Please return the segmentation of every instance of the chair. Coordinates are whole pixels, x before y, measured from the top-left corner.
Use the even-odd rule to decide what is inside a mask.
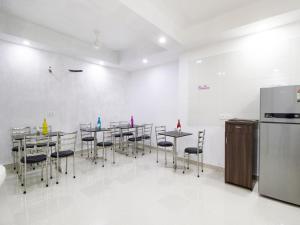
[[[113,132],[114,141],[117,142],[118,142],[119,148],[120,149],[124,149],[124,142],[123,144],[124,137],[126,140],[126,145],[128,148],[128,137],[133,135],[133,134],[129,129],[129,123],[126,121],[120,121],[118,122],[110,122],[110,128],[114,129]],[[120,127],[127,127],[121,129]],[[121,145],[122,143],[122,147]]]
[[[122,132],[123,137],[127,137],[128,139],[129,136],[133,136],[133,132],[130,131],[129,128],[128,129],[123,129]],[[119,124],[121,126],[128,126],[128,127],[131,125],[126,121],[120,121]]]
[[[159,133],[165,133],[166,131],[166,126],[156,126],[155,129],[156,136],[157,150],[157,164],[158,162],[158,155],[159,147],[162,147],[164,149],[165,153],[165,165],[167,165],[167,148],[172,147],[173,147],[173,143],[169,141],[167,141],[166,136]],[[173,161],[174,163],[174,158]]]
[[[12,149],[13,160],[14,170],[16,170],[17,164],[17,163],[19,160],[19,151],[20,149],[24,150],[23,145],[24,135],[26,134],[30,134],[31,130],[31,128],[29,127],[25,127],[21,128],[12,128],[11,131]],[[35,146],[27,146],[27,148],[32,147],[32,148]],[[17,169],[17,173],[19,172]]]
[[[144,136],[145,136],[144,131],[144,126],[141,126],[134,129],[137,131],[133,132],[136,134],[132,137],[129,137],[127,142],[134,143],[135,154],[135,158],[137,157],[136,154],[138,153],[137,144],[140,142],[142,142],[142,147],[143,145],[142,149],[143,151],[142,155],[144,155],[145,151],[144,144],[144,139],[145,141]],[[133,151],[132,149],[132,153],[133,155]]]
[[[149,142],[150,148],[150,152],[151,154],[152,146],[152,130],[153,124],[144,124],[144,133],[143,138],[144,140]]]
[[[184,153],[184,168],[183,173],[185,173],[186,157],[187,154],[187,169],[189,169],[189,163],[190,155],[192,154],[197,155],[197,177],[200,177],[199,172],[199,165],[200,163],[199,156],[201,153],[201,159],[202,173],[203,171],[203,152],[204,142],[205,134],[205,130],[198,132],[198,146],[196,147],[189,147],[185,148]]]
[[[92,153],[94,138],[95,137],[91,136],[91,132],[84,131],[81,129],[91,129],[92,127],[91,123],[87,123],[89,124],[80,124],[81,141],[81,156],[83,156],[83,145],[85,144],[87,145],[88,157],[89,159],[89,153],[91,150],[91,155]]]
[[[24,185],[24,189],[23,193],[26,194],[27,182],[27,173],[28,171],[27,166],[30,165],[37,165],[41,164],[42,165],[41,174],[41,181],[45,180],[44,179],[43,170],[44,172],[44,167],[46,167],[46,187],[48,187],[48,157],[49,143],[50,137],[46,135],[47,136],[29,135],[25,135],[24,138],[24,151],[22,151],[22,157],[20,158],[22,187]],[[37,142],[46,144],[41,147],[37,147],[36,144]],[[36,146],[32,149],[31,146]],[[30,148],[27,147],[30,146]]]
[[[50,136],[50,139],[49,146],[52,152],[52,148],[56,146],[56,142],[54,141],[52,141],[52,136]],[[48,133],[51,133],[52,131],[52,127],[50,124],[48,127]],[[43,145],[43,143],[37,143],[38,148],[39,147],[43,147],[40,145]],[[40,127],[39,128],[39,132],[42,132],[42,129],[44,128]]]
[[[73,176],[74,180],[76,178],[75,171],[75,155],[77,136],[77,131],[74,132],[59,134],[57,134],[57,139],[60,134],[60,148],[56,147],[56,151],[51,153],[50,157],[51,157],[50,162],[51,174],[52,176],[52,161],[55,161],[56,165],[56,184],[58,184],[58,169],[62,159],[64,158],[66,163],[65,174],[68,174],[68,159],[69,157],[73,157]]]
[[[113,151],[113,164],[115,164],[115,150],[114,145],[113,134],[112,130],[107,130],[109,131],[102,131],[101,134],[100,142],[97,143],[97,147],[96,151],[98,151],[98,149],[102,149],[103,151],[103,162],[102,167],[104,167],[104,164],[107,159],[106,154],[106,149],[109,148]],[[97,164],[97,162],[95,159],[95,164]]]

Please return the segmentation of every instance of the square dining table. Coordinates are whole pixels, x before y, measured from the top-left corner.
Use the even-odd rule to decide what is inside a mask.
[[[189,136],[193,134],[191,133],[190,133],[174,130],[176,131],[171,131],[163,132],[159,133],[159,135],[163,135],[165,136],[174,138],[173,154],[174,162],[174,170],[178,169],[177,168],[177,139],[183,137]]]
[[[80,131],[92,133],[94,134],[94,156],[92,161],[96,164],[97,164],[98,155],[97,154],[98,151],[96,150],[97,148],[97,133],[110,131],[112,129],[108,128],[103,128],[93,127],[91,128],[81,128]],[[115,161],[114,150],[113,152],[113,162]],[[105,160],[104,157],[103,160]]]
[[[120,147],[123,151],[124,149],[124,139],[123,130],[134,130],[135,136],[136,138],[138,135],[138,130],[139,128],[143,128],[146,126],[142,124],[134,124],[132,127],[131,124],[123,124],[125,125],[121,125],[113,126],[113,129],[117,129],[119,130],[120,138]],[[132,157],[133,155],[136,159],[136,155],[132,150]],[[128,156],[129,154],[127,150],[125,154]],[[144,141],[143,143],[143,150],[144,148]],[[124,152],[118,152],[122,154]],[[136,142],[135,140],[135,144],[136,146]]]

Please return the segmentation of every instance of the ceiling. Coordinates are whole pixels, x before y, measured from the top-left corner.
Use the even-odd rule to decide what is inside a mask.
[[[155,5],[159,9],[163,11],[169,17],[173,20],[177,20],[182,27],[188,26],[192,26],[203,21],[207,20],[212,19],[217,16],[252,3],[257,2],[254,0],[208,0],[151,0],[151,3]]]
[[[35,47],[56,51],[65,54],[83,58],[94,63],[101,62],[108,66],[118,67],[127,70],[135,70],[163,63],[177,59],[181,52],[192,48],[256,32],[255,27],[242,32],[237,32],[243,27],[258,23],[267,19],[269,20],[280,15],[285,15],[285,24],[300,19],[295,15],[289,19],[287,14],[300,9],[300,0],[294,0],[175,0],[50,0],[0,0],[0,38],[15,42],[18,38],[22,40],[27,39],[35,43]],[[100,32],[99,38],[103,46],[98,51],[92,47],[95,40],[95,30]],[[157,40],[160,36],[164,36],[168,39],[166,44],[159,44]],[[148,58],[149,62],[146,66],[141,62],[143,58]],[[276,24],[270,23],[273,29]]]

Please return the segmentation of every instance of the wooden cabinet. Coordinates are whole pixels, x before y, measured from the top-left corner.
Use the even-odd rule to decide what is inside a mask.
[[[225,125],[225,182],[228,183],[238,185],[252,190],[254,185],[253,175],[256,169],[257,151],[257,129],[258,125],[257,121],[241,120],[228,120]]]

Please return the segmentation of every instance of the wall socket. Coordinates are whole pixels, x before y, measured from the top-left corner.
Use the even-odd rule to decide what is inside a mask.
[[[47,113],[47,117],[50,118],[55,116],[55,112],[54,111],[50,111]]]

